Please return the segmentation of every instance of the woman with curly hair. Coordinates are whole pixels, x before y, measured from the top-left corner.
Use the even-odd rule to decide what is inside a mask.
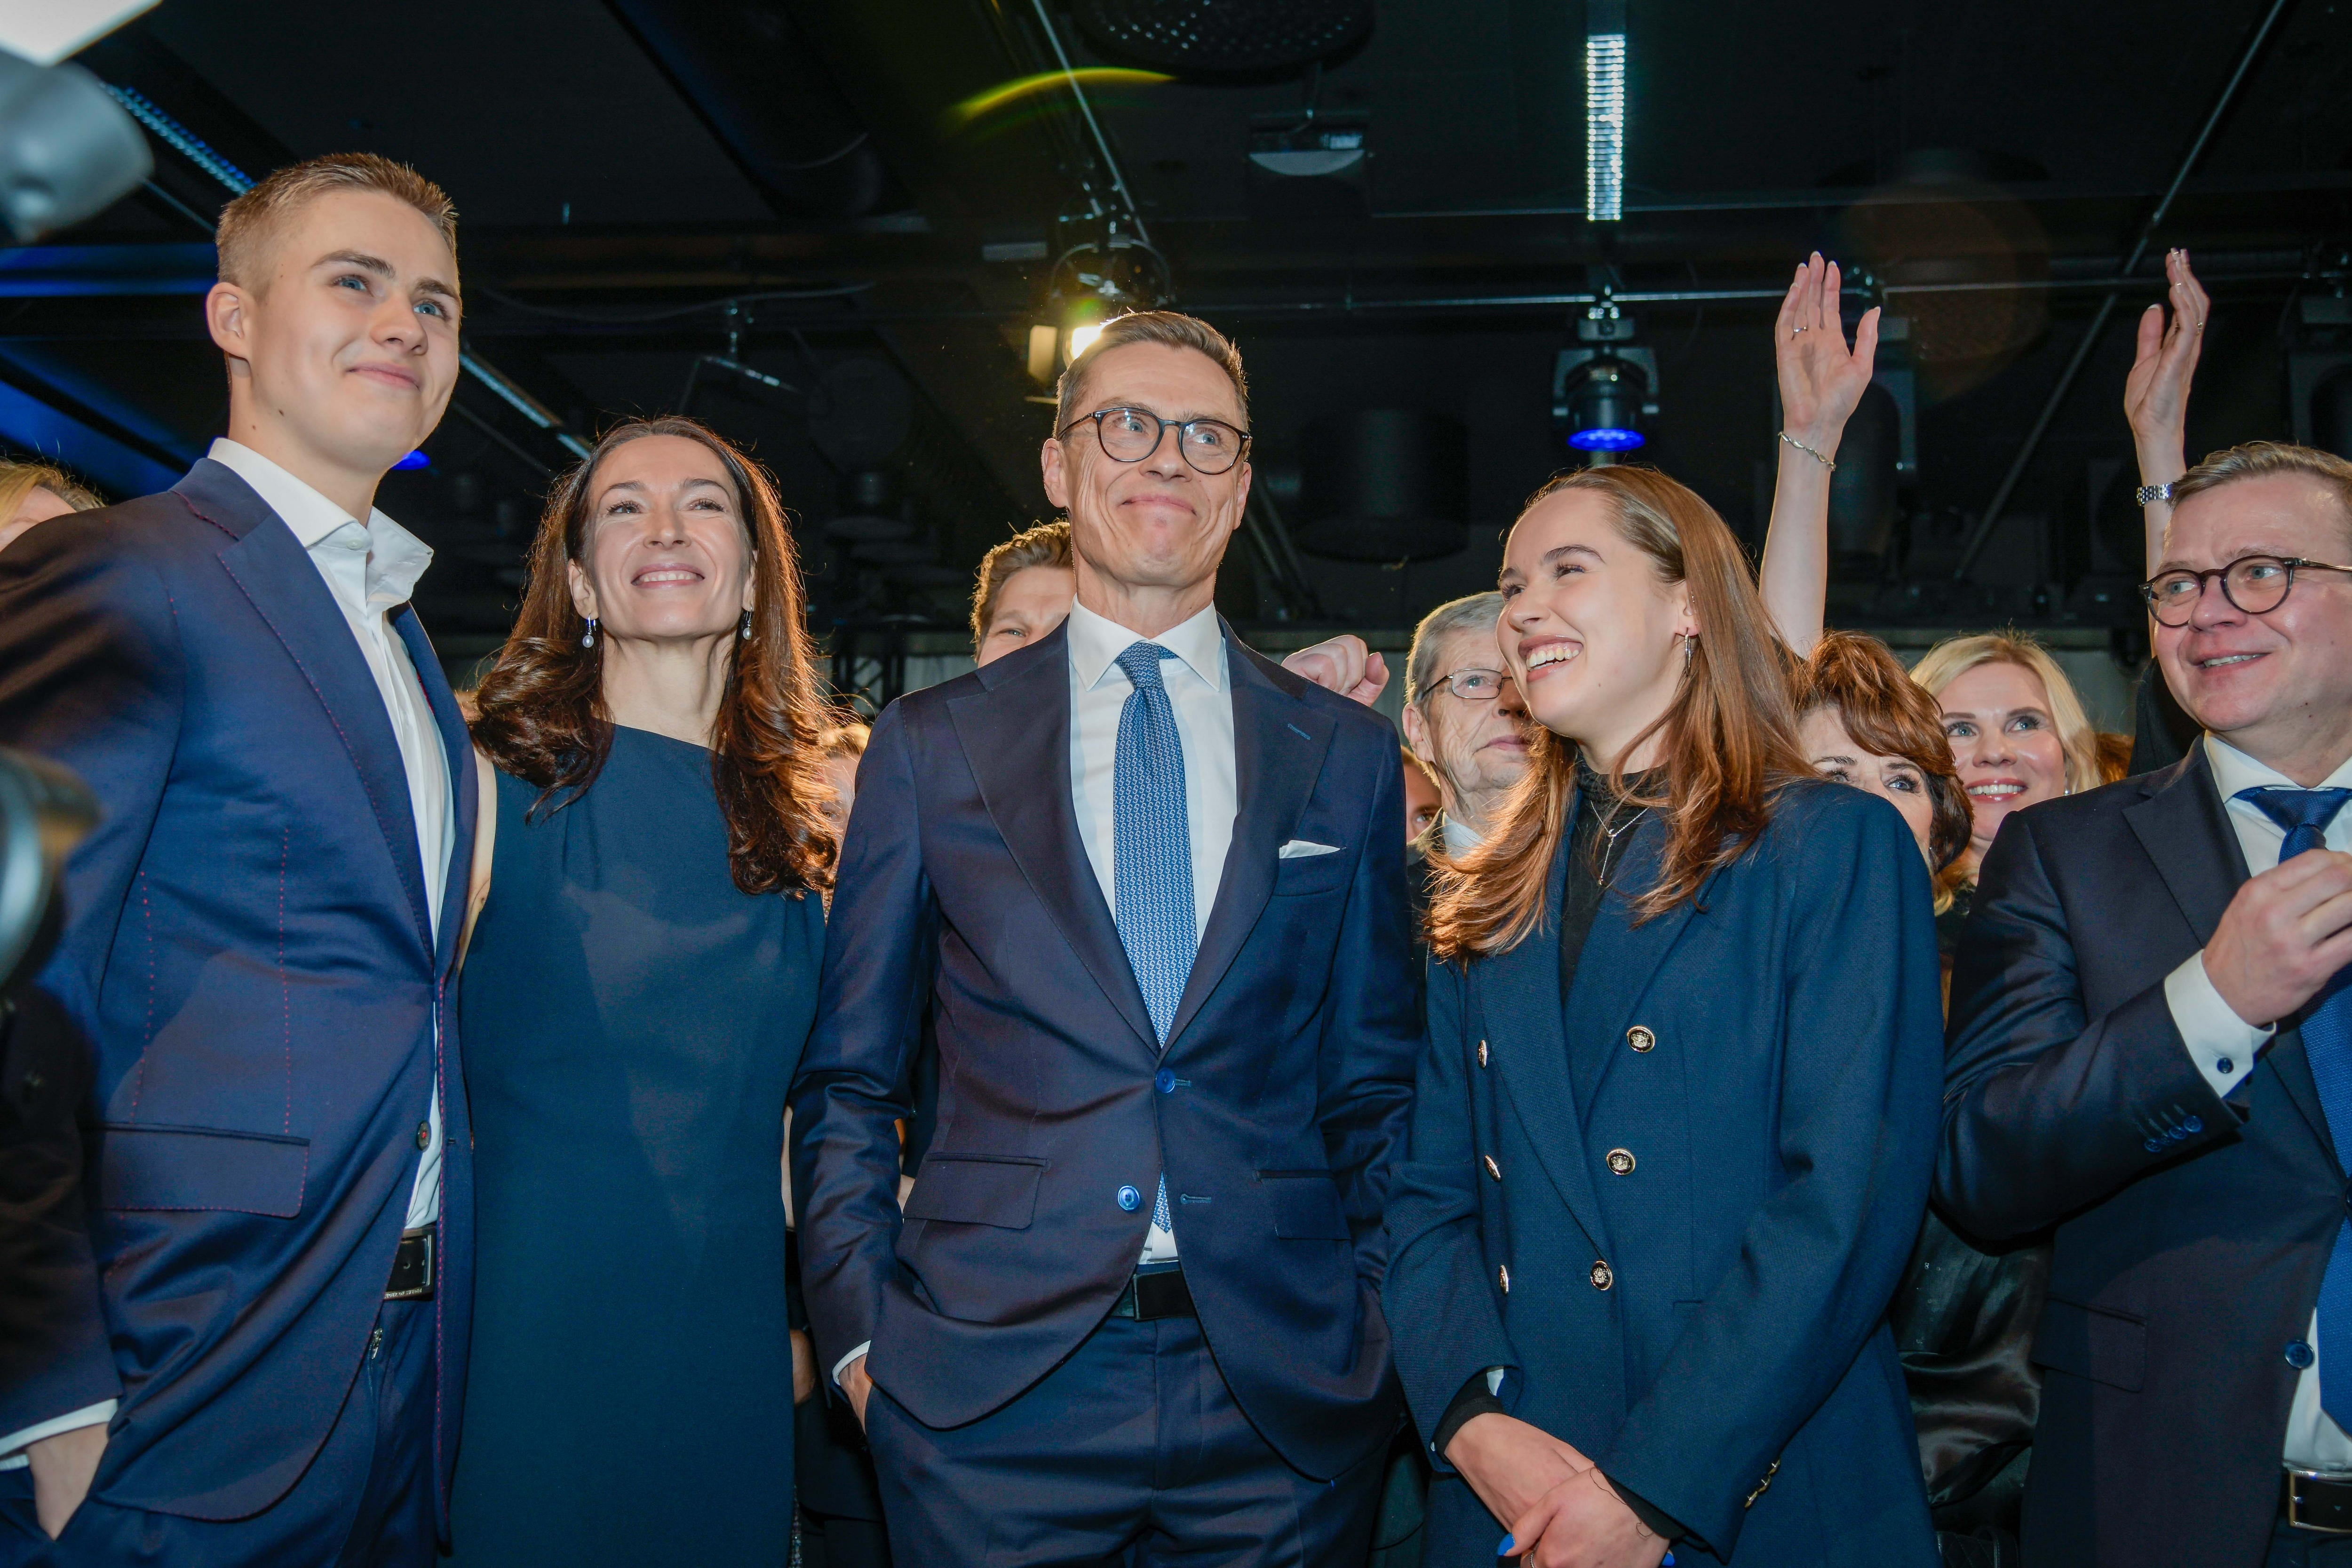
[[[803,626],[803,594],[791,537],[769,478],[726,441],[693,420],[663,417],[617,426],[550,495],[515,630],[479,689],[473,732],[496,806],[476,856],[476,891],[459,1012],[474,1116],[478,1267],[468,1394],[452,1510],[460,1561],[511,1568],[652,1563],[782,1563],[790,1552],[796,1334],[787,1336],[785,1225],[779,1177],[784,1100],[814,1011],[835,832],[824,769],[829,723]]]

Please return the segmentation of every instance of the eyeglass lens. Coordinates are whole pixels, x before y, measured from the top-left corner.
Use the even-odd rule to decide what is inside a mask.
[[[1171,423],[1143,409],[1116,408],[1101,413],[1096,420],[1106,454],[1124,461],[1139,461],[1156,449]],[[1180,449],[1188,462],[1203,473],[1222,473],[1233,468],[1240,454],[1242,438],[1239,431],[1217,420],[1197,419],[1178,426]]]
[[[2220,575],[2225,598],[2242,614],[2260,615],[2276,608],[2285,598],[2293,579],[2293,570],[2286,562],[2273,557],[2256,556],[2239,559],[2220,574],[2202,574],[2184,571],[2167,574],[2152,583],[2151,601],[2159,620],[2173,626],[2186,624],[2202,595],[2207,575]]]
[[[1502,679],[1500,672],[1480,669],[1456,671],[1446,679],[1446,683],[1457,698],[1470,701],[1492,700],[1499,695]]]

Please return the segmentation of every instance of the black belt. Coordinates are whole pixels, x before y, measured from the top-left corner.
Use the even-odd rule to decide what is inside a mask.
[[[2352,1534],[2352,1476],[2330,1475],[2289,1468],[2284,1475],[2281,1500],[2281,1516],[2289,1525],[2320,1533]]]
[[[384,1294],[387,1300],[427,1300],[433,1298],[435,1287],[434,1251],[435,1227],[427,1226],[404,1231]]]
[[[1196,1317],[1193,1302],[1181,1267],[1134,1273],[1113,1307],[1111,1315],[1145,1321]]]

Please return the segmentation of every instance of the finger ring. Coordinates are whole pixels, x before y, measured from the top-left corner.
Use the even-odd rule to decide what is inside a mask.
[[[1797,325],[1792,330],[1792,337],[1808,329],[1805,325]]]

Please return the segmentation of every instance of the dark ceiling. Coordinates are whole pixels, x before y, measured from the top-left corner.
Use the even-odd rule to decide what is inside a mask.
[[[821,629],[953,625],[981,552],[1045,511],[1034,453],[1049,422],[1023,360],[1061,252],[1116,224],[1163,257],[1173,301],[1232,331],[1249,358],[1261,485],[1276,504],[1220,595],[1238,618],[1398,628],[1436,599],[1491,584],[1496,529],[1569,452],[1551,421],[1552,365],[1597,289],[1622,296],[1661,382],[1645,456],[1704,492],[1753,542],[1773,447],[1770,311],[1794,262],[1818,246],[1849,265],[1849,319],[1880,300],[1906,332],[1883,357],[1913,400],[1916,459],[1871,516],[1842,515],[1835,615],[1852,623],[2135,625],[2116,587],[2136,574],[2120,383],[2164,246],[2189,246],[2218,300],[2191,424],[2192,448],[2298,429],[2289,378],[2352,361],[2338,335],[2352,195],[2352,4],[2284,5],[2130,280],[2112,283],[2238,70],[2274,0],[2056,0],[2040,6],[1821,0],[1803,7],[1630,0],[1625,217],[1605,226],[1584,218],[1584,8],[1575,0],[1380,0],[1369,37],[1318,68],[1146,80],[1066,11],[1024,0],[532,0],[342,9],[289,0],[171,0],[79,58],[195,140],[156,146],[155,179],[97,221],[0,260],[0,444],[62,451],[118,490],[181,467],[220,426],[226,395],[196,309],[211,267],[205,229],[229,192],[205,159],[255,175],[295,157],[362,147],[413,162],[460,205],[469,374],[421,473],[392,476],[383,501],[442,552],[419,601],[444,640],[484,649],[503,629],[547,477],[604,421],[679,405],[755,447],[801,518]],[[1319,498],[1297,475],[1311,431],[1399,408],[1460,427],[1467,474],[1441,504],[1463,545],[1410,562],[1291,558],[1274,530],[1311,531]],[[1248,162],[1253,128],[1303,124],[1306,110],[1365,131],[1361,184],[1272,180]],[[1982,520],[2109,294],[2118,302],[1988,531]],[[1076,0],[1077,11],[1247,8],[1242,0]],[[1066,83],[983,98],[1061,64],[1078,69],[1100,142]]]

